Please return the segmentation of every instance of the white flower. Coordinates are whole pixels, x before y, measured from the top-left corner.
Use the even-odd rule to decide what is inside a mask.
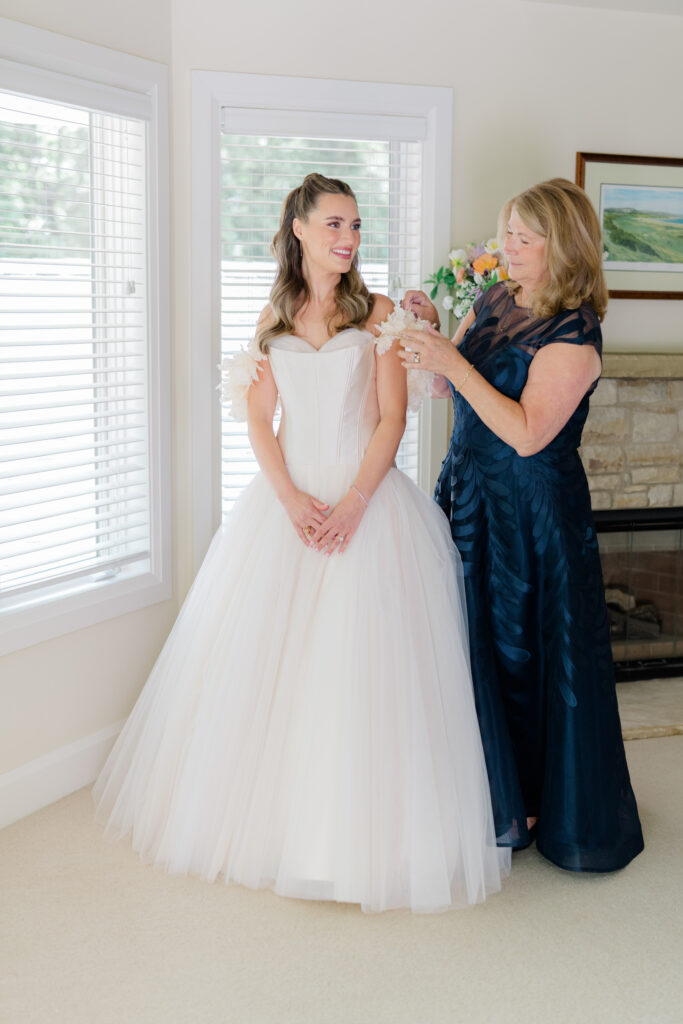
[[[467,261],[467,252],[463,249],[454,249],[449,254],[449,259],[452,266],[464,266]]]
[[[485,243],[485,252],[491,254],[498,252],[498,243],[497,238],[489,238]]]
[[[266,358],[265,354],[261,353],[252,341],[246,349],[242,348],[239,352],[234,355],[225,357],[220,365],[221,375],[220,391],[221,395],[221,403],[228,407],[228,414],[231,419],[243,422],[247,420],[247,396],[252,384],[259,378],[259,362]]]
[[[475,272],[474,276],[474,280],[475,284],[480,286],[483,282],[484,280],[483,276]]]
[[[453,308],[454,300],[452,296],[446,295],[442,301],[442,305],[444,309],[449,311]]]
[[[421,330],[428,330],[428,322],[416,317],[412,311],[404,309],[397,304],[392,312],[378,327],[380,333],[375,340],[377,352],[381,355],[388,351],[395,339],[401,336],[404,331],[412,329]]]

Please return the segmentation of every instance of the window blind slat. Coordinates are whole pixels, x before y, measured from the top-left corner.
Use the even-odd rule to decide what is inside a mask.
[[[57,577],[61,583],[103,572],[119,571],[125,565],[148,557],[148,548],[139,541],[145,536],[143,531],[136,545],[132,537],[128,539],[128,552],[118,554],[110,549],[94,555],[88,552],[72,552],[60,559],[55,559],[43,564],[38,563],[0,577],[0,594],[5,595],[10,588],[13,594],[23,593],[47,582],[53,582]],[[110,548],[123,547],[113,543]]]
[[[77,540],[97,538],[101,544],[114,536],[127,535],[139,529],[140,525],[147,522],[145,503],[127,503],[108,515],[102,511],[102,506],[94,508],[87,507],[54,517],[49,522],[49,533],[47,529],[48,518],[33,520],[31,527],[25,524],[22,529],[17,525],[0,528],[0,555],[3,559],[4,566],[10,567],[13,555],[5,552],[28,540],[52,536],[56,539],[50,544],[43,543],[40,547],[30,546],[31,555],[49,550],[69,542],[69,536],[77,535]],[[26,549],[15,556],[23,563]],[[126,527],[122,530],[120,525],[125,516]],[[91,528],[94,521],[97,528]]]
[[[86,509],[97,509],[111,503],[110,493],[119,490],[116,484],[105,486],[82,488],[67,495],[63,495],[58,499],[46,496],[38,499],[34,498],[24,499],[21,503],[17,502],[13,507],[17,510],[16,515],[12,515],[12,508],[9,502],[3,512],[1,529],[18,525],[27,521],[22,509],[29,504],[32,509],[31,521],[46,520]],[[139,486],[137,488],[129,486],[127,492],[128,497],[134,505],[135,499],[146,499],[146,489]]]
[[[27,492],[32,495],[37,491],[45,496],[45,500],[55,500],[68,494],[70,485],[75,482],[92,481],[99,487],[112,478],[112,487],[120,486],[116,481],[120,479],[117,460],[107,459],[91,459],[83,462],[75,462],[55,468],[49,467],[41,468],[40,473],[21,471],[1,474],[11,482],[4,485],[0,482],[0,494],[2,498],[3,510],[28,504]],[[135,464],[129,461],[126,465],[126,479],[131,487],[146,476],[146,465],[143,463]],[[12,479],[17,477],[24,477],[23,489],[18,493]],[[113,468],[103,468],[113,461],[117,462]],[[31,502],[36,503],[32,497]]]

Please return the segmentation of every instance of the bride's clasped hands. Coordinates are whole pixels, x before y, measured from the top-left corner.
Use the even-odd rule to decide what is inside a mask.
[[[312,534],[310,538],[310,545],[319,551],[327,555],[334,553],[343,553],[348,546],[360,523],[367,506],[365,499],[353,485],[324,521]]]
[[[326,522],[325,516],[329,508],[328,504],[314,498],[310,494],[292,487],[291,493],[281,500],[288,516],[298,535],[306,545],[310,547],[314,533]]]

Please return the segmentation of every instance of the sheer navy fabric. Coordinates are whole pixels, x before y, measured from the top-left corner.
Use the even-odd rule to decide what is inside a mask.
[[[579,871],[610,871],[626,865],[643,847],[641,828],[626,762],[618,712],[601,567],[586,478],[577,450],[594,385],[556,438],[535,456],[522,457],[487,428],[462,396],[453,389],[455,428],[434,496],[449,518],[464,565],[475,694],[491,787],[498,843],[515,847],[529,844],[526,816],[538,817],[537,847],[543,855],[563,868]],[[515,304],[504,284],[494,285],[475,302],[476,320],[461,342],[461,352],[499,392],[519,400],[533,357],[543,346],[557,342],[592,345],[601,355],[601,329],[593,309],[584,306],[540,321]]]

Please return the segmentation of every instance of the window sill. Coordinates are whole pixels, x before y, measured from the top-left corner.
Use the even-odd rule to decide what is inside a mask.
[[[0,618],[0,656],[43,642],[149,606],[170,599],[173,593],[171,581],[149,572],[118,579],[114,584],[110,581],[93,582],[68,596],[61,594],[48,600],[37,600],[19,609],[4,611]]]

